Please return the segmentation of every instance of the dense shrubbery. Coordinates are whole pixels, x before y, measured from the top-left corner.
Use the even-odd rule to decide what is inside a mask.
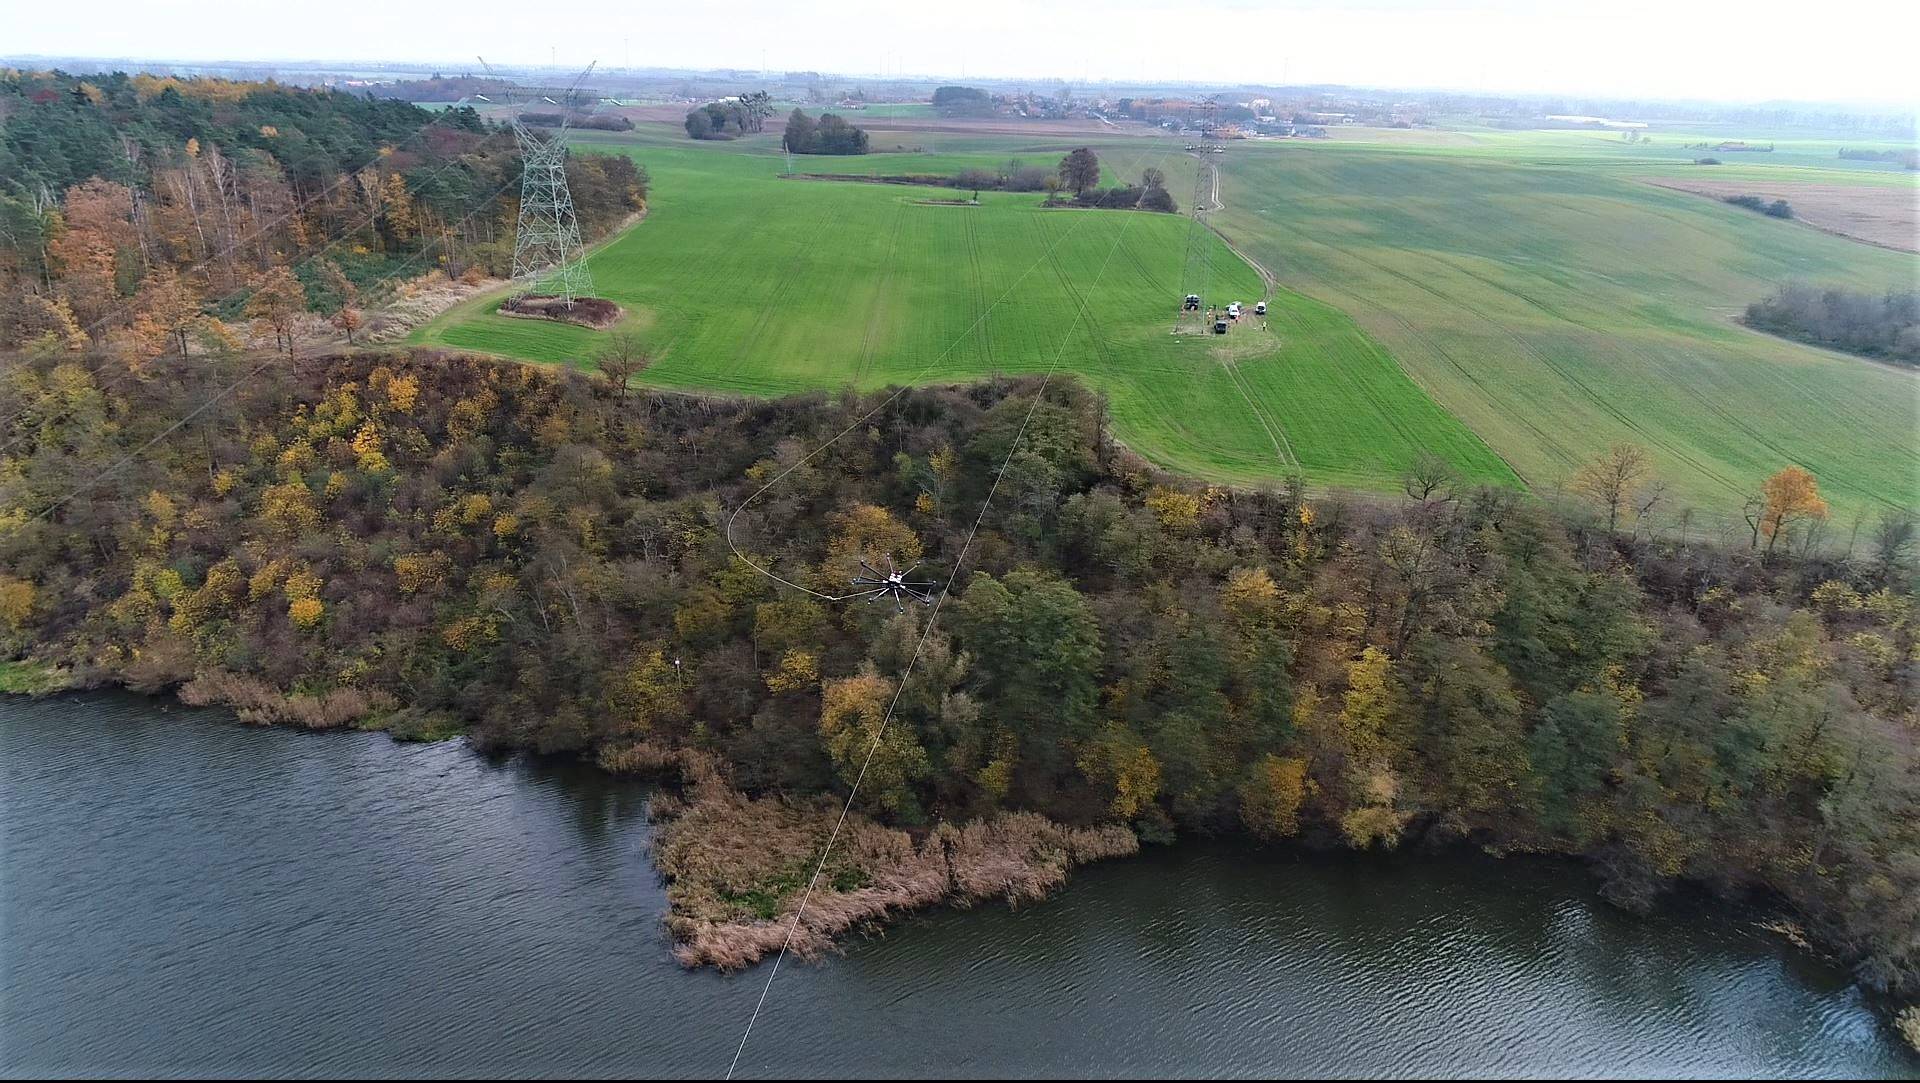
[[[574,119],[572,126],[581,129],[611,131],[632,131],[635,126],[633,121],[626,116],[594,116],[578,117]]]
[[[1790,218],[1794,216],[1790,205],[1785,199],[1776,199],[1769,201],[1760,196],[1748,194],[1722,197],[1724,202],[1762,213],[1777,218]]]
[[[1123,185],[1105,189],[1089,189],[1077,194],[1073,201],[1076,206],[1112,209],[1144,209],[1166,213],[1174,213],[1178,209],[1169,192],[1163,186],[1150,189],[1129,185]]]
[[[1838,288],[1819,289],[1804,283],[1790,283],[1769,298],[1749,305],[1744,318],[1750,326],[1807,342],[1908,364],[1920,364],[1920,292],[1910,290],[1874,295]]]
[[[1770,481],[1756,523],[1772,556],[1635,537],[1629,530],[1645,460],[1623,449],[1575,485],[1598,513],[1565,519],[1510,491],[1460,488],[1438,460],[1423,462],[1393,505],[1193,486],[1160,474],[1105,439],[1100,401],[1059,382],[1036,404],[1034,382],[758,403],[639,395],[582,375],[452,357],[356,357],[271,367],[217,400],[252,360],[156,358],[134,374],[85,351],[15,365],[0,380],[0,648],[92,678],[237,700],[257,716],[332,725],[363,709],[411,733],[465,726],[481,746],[601,753],[610,764],[657,763],[696,754],[749,794],[845,794],[887,702],[899,702],[859,797],[863,811],[903,826],[1035,810],[1070,824],[1123,820],[1146,836],[1229,829],[1331,845],[1387,846],[1424,839],[1589,855],[1614,899],[1640,905],[1677,878],[1786,899],[1872,982],[1909,985],[1920,976],[1920,838],[1910,520],[1889,519],[1842,562],[1773,546],[1825,512],[1803,471]],[[721,531],[748,493],[792,469],[738,520],[738,543],[786,578],[832,591],[858,559],[918,561],[955,588],[900,689],[928,611],[825,604],[774,584],[732,554]],[[963,567],[955,564],[1003,459],[1008,466]],[[68,503],[59,499],[158,436],[153,446]]]

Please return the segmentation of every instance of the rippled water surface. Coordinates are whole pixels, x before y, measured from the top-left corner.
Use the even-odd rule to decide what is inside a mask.
[[[525,758],[491,763],[457,743],[402,747],[381,736],[246,729],[229,718],[128,695],[0,703],[0,1072],[33,1073],[721,1075],[767,973],[686,973],[670,962],[660,924],[665,898],[648,861],[645,787]],[[1448,859],[1332,859],[1187,845],[1083,871],[1055,901],[1014,913],[1000,907],[919,917],[820,966],[784,966],[741,1065],[741,1075],[1006,1075],[1747,1075],[1920,1077],[1920,1062],[1898,1045],[1845,974],[1807,959],[1738,919],[1700,908],[1633,920],[1599,903],[1581,872],[1559,864]]]

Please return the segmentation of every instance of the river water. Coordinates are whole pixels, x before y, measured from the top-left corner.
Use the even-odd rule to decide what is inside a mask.
[[[648,860],[647,787],[546,760],[482,758],[458,742],[408,747],[376,734],[319,734],[243,727],[226,715],[123,694],[0,703],[0,1074],[433,1075],[723,1075],[768,972],[684,972],[671,961],[660,921],[666,899]],[[741,1062],[740,1075],[1774,1075],[1920,1077],[1920,1067],[1844,974],[1788,947],[1743,916],[1695,903],[1636,920],[1600,903],[1582,871],[1561,863],[1449,857],[1322,857],[1188,843],[1080,871],[1055,900],[1015,912],[999,906],[918,916],[819,965],[784,965]]]

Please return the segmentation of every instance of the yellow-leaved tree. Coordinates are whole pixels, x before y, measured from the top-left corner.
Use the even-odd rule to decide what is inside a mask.
[[[833,518],[834,533],[823,569],[829,588],[844,589],[854,576],[861,574],[860,565],[861,560],[884,575],[889,558],[900,571],[918,563],[923,553],[922,544],[917,535],[884,508],[859,502]]]
[[[1268,754],[1255,763],[1240,793],[1241,820],[1254,835],[1267,839],[1282,839],[1294,836],[1298,832],[1300,807],[1311,791],[1312,783],[1308,777],[1308,763],[1304,758],[1286,757]]]
[[[1342,818],[1342,831],[1353,845],[1364,848],[1378,842],[1390,847],[1395,844],[1409,815],[1396,806],[1401,784],[1391,765],[1389,729],[1398,714],[1400,699],[1393,677],[1393,659],[1376,647],[1368,647],[1348,667],[1348,685],[1338,723],[1348,750],[1346,782],[1349,793],[1349,810]]]
[[[1078,760],[1078,766],[1095,785],[1112,793],[1109,808],[1113,815],[1124,820],[1131,820],[1152,805],[1160,791],[1162,779],[1161,765],[1147,746],[1132,730],[1116,721],[1108,725],[1098,738],[1088,744]]]
[[[930,761],[911,728],[901,718],[886,719],[896,686],[867,665],[856,675],[823,683],[820,723],[822,742],[842,780],[851,788],[858,780],[860,800],[872,807],[883,807],[897,814],[917,809],[910,787],[913,781],[927,774]]]

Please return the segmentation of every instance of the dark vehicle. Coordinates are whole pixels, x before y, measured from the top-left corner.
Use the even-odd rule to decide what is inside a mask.
[[[1213,332],[1216,334],[1226,334],[1228,331],[1228,321],[1225,319],[1216,319],[1213,325]]]
[[[1185,296],[1184,305],[1184,311],[1199,311],[1201,299],[1199,295],[1189,294]]]

